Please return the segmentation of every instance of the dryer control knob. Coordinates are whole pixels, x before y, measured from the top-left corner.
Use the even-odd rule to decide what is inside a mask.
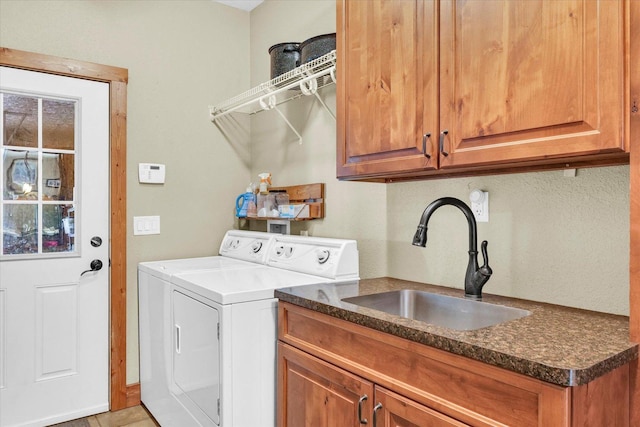
[[[262,242],[258,241],[256,241],[252,244],[251,248],[253,252],[253,253],[257,253],[261,250],[262,246]]]
[[[274,248],[274,249],[277,256],[281,256],[284,252],[284,247],[283,245],[279,245]]]

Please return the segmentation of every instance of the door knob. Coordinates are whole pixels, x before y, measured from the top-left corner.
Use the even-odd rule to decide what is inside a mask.
[[[90,269],[85,271],[81,273],[81,277],[82,276],[87,273],[101,270],[103,266],[103,262],[98,259],[95,259],[91,261],[90,265]]]

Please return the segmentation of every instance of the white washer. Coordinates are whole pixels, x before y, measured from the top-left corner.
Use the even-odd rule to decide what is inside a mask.
[[[309,284],[354,280],[358,279],[358,257],[356,241],[348,240],[276,235],[267,244],[266,265],[238,266],[177,272],[163,282],[170,294],[168,301],[160,302],[165,308],[152,314],[154,301],[147,303],[146,311],[152,316],[146,324],[151,330],[140,328],[141,344],[141,385],[143,402],[163,427],[215,426],[228,427],[270,427],[275,425],[276,388],[277,301],[274,297],[274,289]],[[164,354],[150,364],[149,381],[143,381],[143,335],[156,336],[158,328],[164,330],[164,339],[145,345]],[[139,272],[140,291],[150,286],[144,283],[152,279],[147,271]]]

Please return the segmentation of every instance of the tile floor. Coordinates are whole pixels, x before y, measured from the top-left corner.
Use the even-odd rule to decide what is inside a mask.
[[[92,416],[55,425],[54,427],[160,427],[142,405],[129,408],[114,412],[108,412]]]

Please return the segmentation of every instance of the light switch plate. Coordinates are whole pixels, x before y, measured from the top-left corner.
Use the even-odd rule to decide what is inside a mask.
[[[143,235],[160,234],[160,216],[137,216],[133,218],[133,225],[134,235]]]

